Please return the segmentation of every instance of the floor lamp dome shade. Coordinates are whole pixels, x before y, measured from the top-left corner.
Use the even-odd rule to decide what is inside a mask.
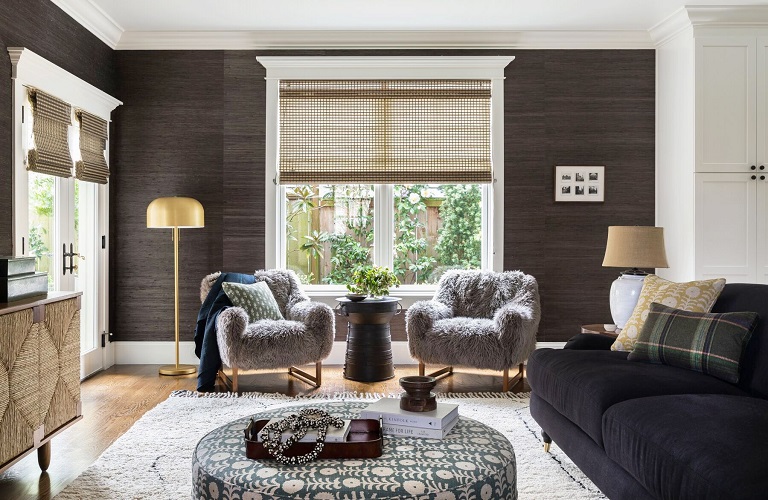
[[[147,228],[172,228],[174,251],[174,278],[175,292],[174,296],[175,314],[175,350],[176,360],[175,365],[166,365],[161,367],[159,371],[161,375],[182,375],[193,374],[198,369],[195,365],[179,364],[179,236],[180,228],[204,228],[204,209],[200,202],[192,198],[186,197],[161,197],[151,202],[147,208]]]
[[[659,227],[637,226],[609,226],[603,267],[616,267],[627,268],[612,284],[610,292],[610,305],[612,317],[617,328],[623,328],[632,314],[640,294],[646,273],[639,268],[669,268],[665,252],[663,228]]]
[[[204,210],[202,204],[198,201],[192,198],[186,197],[161,197],[152,201],[147,208],[147,228],[197,228],[204,227]]]

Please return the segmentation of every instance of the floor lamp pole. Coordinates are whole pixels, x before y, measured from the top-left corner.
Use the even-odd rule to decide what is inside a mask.
[[[179,256],[179,228],[174,225],[173,230],[174,254],[174,284],[175,290],[174,294],[175,304],[175,365],[170,365],[162,366],[159,371],[161,375],[172,375],[170,376],[181,375],[196,373],[196,367],[192,365],[182,365],[179,363],[180,359],[179,346]]]

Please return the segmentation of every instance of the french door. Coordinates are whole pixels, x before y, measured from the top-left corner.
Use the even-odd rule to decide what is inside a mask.
[[[101,332],[106,331],[106,259],[105,222],[106,187],[72,178],[63,178],[32,172],[17,172],[22,177],[26,177],[26,184],[21,178],[17,180],[17,190],[26,187],[28,204],[16,213],[17,234],[17,249],[21,249],[24,255],[36,257],[36,270],[48,273],[48,291],[82,291],[81,308],[81,376],[85,377],[104,367],[104,356],[101,343]]]

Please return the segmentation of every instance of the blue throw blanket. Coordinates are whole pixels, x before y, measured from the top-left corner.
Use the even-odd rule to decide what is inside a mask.
[[[255,280],[254,275],[250,275],[238,273],[226,273],[222,272],[213,285],[201,307],[198,315],[194,338],[195,342],[195,352],[200,360],[200,366],[198,377],[197,391],[210,392],[214,390],[217,373],[222,364],[217,342],[216,323],[219,314],[228,307],[233,305],[224,292],[222,282],[233,282],[247,284],[253,284]]]

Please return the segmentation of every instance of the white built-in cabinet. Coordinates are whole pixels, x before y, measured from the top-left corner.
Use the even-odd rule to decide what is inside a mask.
[[[696,134],[695,173],[695,278],[710,278],[725,277],[728,282],[767,283],[766,264],[768,254],[766,196],[768,188],[766,146],[768,139],[766,112],[767,38],[752,36],[708,36],[695,39],[695,130]]]
[[[768,28],[715,27],[692,22],[690,27],[665,40],[657,49],[657,225],[664,226],[670,269],[658,272],[662,276],[679,281],[724,277],[729,282],[768,283]]]

